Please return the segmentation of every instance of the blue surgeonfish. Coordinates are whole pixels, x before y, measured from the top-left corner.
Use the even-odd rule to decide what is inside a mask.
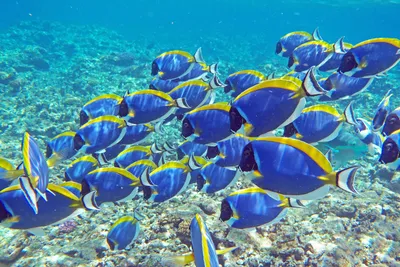
[[[197,156],[191,155],[193,156],[186,156],[179,161],[189,167],[190,171],[190,179],[191,177],[189,184],[197,183],[197,180],[199,175],[201,171],[201,167],[207,164],[207,160],[205,158]]]
[[[195,156],[205,156],[207,152],[208,146],[201,144],[196,143],[188,140],[186,140],[180,144],[176,149],[178,158],[179,160],[183,158],[186,155],[191,155],[193,154]]]
[[[167,258],[167,262],[170,262],[174,264],[174,266],[184,266],[194,261],[195,267],[216,267],[220,266],[218,260],[218,256],[229,252],[237,248],[235,247],[228,248],[221,250],[216,250],[214,243],[209,230],[202,217],[198,214],[192,219],[190,226],[190,234],[191,238],[192,252],[181,256],[171,257],[173,258]]]
[[[235,97],[236,97],[244,91],[249,88],[267,79],[265,75],[258,71],[252,70],[243,70],[230,74],[227,78],[224,83],[225,83],[224,92],[226,93],[230,93],[228,92],[233,91],[232,95],[230,96]]]
[[[211,194],[217,192],[226,188],[236,183],[240,174],[237,168],[232,167],[228,168],[222,167],[212,162],[208,162],[201,168],[197,178],[197,189],[200,191]]]
[[[124,168],[137,161],[143,159],[150,159],[150,157],[152,157],[156,154],[161,154],[164,152],[163,148],[159,148],[156,144],[151,145],[153,146],[132,146],[128,148],[127,148],[120,153],[118,155],[115,159],[114,162],[114,166]],[[158,164],[158,160],[157,163],[155,158],[154,162]]]
[[[229,167],[238,166],[240,162],[243,148],[247,145],[250,140],[249,138],[240,134],[235,134],[232,138],[222,141],[218,142],[215,147],[208,147],[206,157],[213,160],[216,164],[222,167]]]
[[[85,104],[82,108],[80,112],[80,125],[84,125],[86,123],[90,120],[102,116],[110,115],[113,116],[117,116],[119,112],[119,104],[122,100],[122,97],[117,95],[111,94],[106,94],[97,97],[91,100]]]
[[[320,101],[333,101],[341,99],[346,99],[353,96],[357,95],[366,90],[371,84],[374,78],[358,78],[352,77],[342,74],[336,72],[332,74],[328,77],[319,80],[320,85],[328,92],[319,98]]]
[[[244,132],[245,136],[256,137],[268,133],[278,128],[283,127],[295,120],[298,117],[305,106],[307,96],[323,95],[326,91],[321,88],[315,78],[313,67],[307,73],[303,82],[293,77],[285,76],[279,79],[274,79],[265,81],[248,89],[235,98],[231,105],[230,114],[230,129],[234,132]]]
[[[394,132],[400,129],[400,107],[399,107],[395,109],[390,113],[389,113],[385,121],[384,125],[382,129],[382,133],[384,136],[388,136],[390,135]]]
[[[311,200],[324,197],[328,192],[331,185],[341,188],[345,191],[357,194],[353,184],[358,166],[351,167],[338,171],[333,170],[331,164],[319,150],[309,144],[299,140],[283,137],[266,137],[264,138],[258,138],[252,141],[244,148],[240,165],[239,166],[242,172],[248,173],[248,176],[254,184],[263,189],[272,192],[297,199],[306,200]]]
[[[116,250],[121,250],[125,249],[134,242],[137,238],[140,232],[140,226],[139,219],[135,212],[134,216],[125,216],[117,220],[111,227],[108,233],[106,241],[109,246],[111,250],[118,249]]]
[[[90,172],[98,168],[99,167],[99,163],[97,159],[90,155],[86,155],[79,158],[75,160],[66,168],[65,173],[65,180],[68,181],[73,181],[79,183],[81,183],[84,177]]]
[[[281,196],[279,199],[275,199],[268,195],[269,192],[257,187],[239,190],[232,193],[224,199],[221,204],[220,220],[224,221],[231,227],[241,229],[251,228],[260,226],[273,224],[279,221],[286,216],[287,208],[295,207],[298,208],[304,206],[302,202],[298,200]]]
[[[126,128],[127,124],[124,120],[115,116],[101,116],[88,122],[80,127],[76,133],[74,140],[74,148],[78,151],[82,151],[87,154],[91,154],[96,152],[99,153],[105,152],[105,148],[111,147],[118,143],[124,136],[126,132]]]
[[[284,57],[290,57],[295,48],[301,45],[310,41],[316,40],[320,40],[322,39],[319,33],[318,28],[316,28],[313,33],[313,35],[307,32],[301,31],[290,32],[282,37],[280,39],[276,45],[276,49],[275,53]]]
[[[318,67],[318,68],[320,71],[329,72],[335,71],[339,68],[342,59],[344,55],[340,50],[340,53],[334,52],[330,59],[323,64]],[[353,47],[352,46],[352,45],[348,43],[343,43],[345,53],[346,52]]]
[[[39,211],[35,216],[30,206],[25,199],[24,194],[19,185],[8,187],[0,191],[0,223],[4,226],[13,229],[27,230],[35,234],[43,234],[41,228],[47,226],[55,224],[59,224],[72,218],[80,214],[86,210],[97,210],[98,208],[94,200],[94,192],[89,193],[88,195],[81,199],[62,186],[52,184],[48,184],[48,202],[41,198],[37,201],[38,211]]]
[[[318,40],[320,41],[311,41],[303,44],[295,48],[292,54],[289,58],[288,63],[288,68],[291,68],[298,72],[306,71],[313,66],[318,68],[324,64],[333,56],[334,52],[334,46],[324,41]]]
[[[204,61],[202,54],[201,48],[199,48],[193,56],[191,54],[185,51],[176,50],[165,52],[160,55],[152,62],[152,66],[151,75],[155,76],[156,74],[160,79],[167,80],[171,80],[178,79],[186,75],[191,72],[195,65],[195,63],[203,63]]]
[[[343,114],[341,114],[332,106],[321,104],[312,106],[305,108],[297,119],[290,124],[285,126],[284,131],[284,137],[294,137],[308,143],[328,142],[334,140],[338,135],[342,128],[344,121],[352,125],[356,125],[351,101],[346,108]]]
[[[172,90],[169,94],[173,99],[185,99],[188,106],[190,106],[190,109],[185,108],[181,108],[177,110],[175,114],[177,115],[186,113],[192,110],[205,104],[211,96],[211,102],[214,102],[215,94],[213,90],[224,85],[219,81],[216,75],[210,81],[209,83],[199,80],[184,82],[179,85]]]
[[[144,197],[147,200],[157,202],[164,202],[181,193],[184,192],[189,184],[191,178],[190,175],[191,169],[183,163],[176,161],[171,161],[160,166],[151,172],[147,171],[142,174],[141,181],[142,185],[144,185],[143,189]]]
[[[386,137],[386,138],[382,145],[381,154],[379,161],[380,162],[384,164],[387,164],[390,169],[394,170],[398,170],[400,166],[400,160],[397,159],[400,157],[400,130],[397,130],[390,135]]]
[[[376,38],[361,42],[350,49],[348,52],[342,51],[345,54],[342,59],[338,72],[355,77],[365,77],[363,78],[379,76],[385,73],[395,66],[400,61],[400,39],[392,38]]]
[[[53,166],[62,160],[66,160],[71,158],[76,155],[77,152],[74,148],[74,138],[76,133],[72,131],[68,131],[58,135],[50,140],[47,144],[46,151],[46,155],[48,166]]]
[[[149,88],[150,89],[161,91],[167,93],[168,93],[182,82],[174,80],[164,80],[157,77],[154,77],[150,83]]]
[[[390,99],[392,95],[391,93],[390,95],[391,90],[389,90],[385,95],[379,104],[375,112],[375,114],[372,121],[372,130],[375,131],[380,131],[383,126],[385,122],[386,118],[391,111]]]
[[[167,118],[172,114],[176,112],[176,108],[191,108],[186,103],[185,99],[180,98],[174,99],[166,93],[160,91],[152,90],[142,90],[129,94],[125,95],[123,100],[121,101],[119,113],[120,116],[126,118],[131,123],[136,124],[140,124],[161,121]]]
[[[381,155],[381,150],[384,139],[383,135],[379,132],[376,132],[372,131],[371,123],[361,118],[357,118],[356,121],[357,123],[358,124],[354,125],[354,129],[358,138],[365,144],[368,146],[368,150],[371,155],[377,154]]]
[[[185,75],[175,80],[176,81],[184,81],[203,80],[203,81],[207,80],[207,78],[208,74],[215,75],[218,73],[218,63],[215,63],[208,66],[207,64],[203,62],[199,63],[195,62],[193,67],[192,70]]]
[[[106,167],[97,169],[88,173],[82,181],[82,191],[81,193],[83,197],[90,192],[96,191],[96,202],[99,205],[106,202],[122,202],[133,199],[137,193],[138,189],[138,186],[140,186],[140,180],[129,172],[127,170],[115,167]]]
[[[8,173],[6,172],[11,171],[15,170],[15,169],[12,163],[6,159],[4,158],[0,158],[0,173],[3,172]],[[0,178],[0,191],[5,188],[11,185],[13,181],[12,179]]]
[[[141,159],[143,160],[138,160],[134,162],[125,168],[127,170],[131,173],[136,177],[141,177],[143,173],[147,168],[150,172],[157,168],[157,164],[156,164],[152,161],[148,159]]]
[[[196,143],[208,145],[217,143],[218,142],[231,137],[229,114],[230,106],[224,102],[213,104],[203,106],[193,110],[187,113],[182,123],[182,135],[185,139],[190,140]]]

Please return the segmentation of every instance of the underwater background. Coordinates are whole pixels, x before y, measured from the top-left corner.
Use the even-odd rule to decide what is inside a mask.
[[[56,1],[2,0],[0,16],[0,156],[8,159],[16,166],[22,161],[20,147],[22,135],[26,130],[37,139],[44,152],[47,141],[64,131],[76,131],[79,127],[79,111],[86,102],[101,94],[112,93],[123,96],[127,90],[131,92],[147,88],[151,80],[151,62],[160,54],[166,51],[177,49],[193,53],[201,46],[206,62],[219,62],[220,79],[224,80],[231,73],[245,69],[255,69],[267,74],[274,72],[278,77],[288,72],[286,60],[274,54],[276,43],[286,33],[303,30],[310,32],[318,27],[323,39],[331,43],[345,35],[345,41],[355,44],[367,39],[378,37],[400,38],[400,1],[357,0],[341,1],[260,1],[208,1],[137,1]],[[13,230],[0,226],[0,266],[164,266],[161,258],[190,252],[189,220],[197,213],[202,214],[211,232],[215,245],[223,247],[237,246],[236,251],[219,257],[223,266],[400,266],[400,177],[367,153],[367,149],[356,137],[352,128],[346,124],[337,139],[327,144],[321,144],[317,147],[324,152],[331,148],[334,152],[334,169],[355,165],[361,166],[355,183],[360,195],[352,195],[333,188],[327,197],[313,202],[304,209],[291,209],[286,217],[278,223],[249,231],[230,228],[218,219],[221,200],[231,192],[247,186],[251,182],[242,180],[232,187],[211,195],[196,191],[194,186],[165,203],[158,204],[144,201],[140,194],[132,201],[119,205],[109,204],[103,205],[100,212],[88,212],[63,224],[44,228],[46,236],[35,236],[25,231]],[[372,118],[377,105],[388,90],[392,89],[392,107],[400,106],[399,90],[400,70],[399,64],[385,76],[375,80],[365,92],[353,98],[356,116]],[[131,215],[140,202],[145,217],[141,222],[141,232],[130,249],[111,251],[105,241],[109,228],[120,216]],[[171,142],[177,144],[182,141],[179,122],[173,121],[166,129],[166,134],[153,134],[147,144]],[[62,181],[65,167],[71,162],[67,160],[51,170],[51,182],[58,183]],[[230,101],[221,89],[217,89],[217,101]],[[347,101],[336,101],[331,104],[341,110],[345,108]]]

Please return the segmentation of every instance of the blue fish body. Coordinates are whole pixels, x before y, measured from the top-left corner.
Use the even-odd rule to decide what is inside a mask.
[[[209,231],[206,225],[200,215],[196,213],[196,215],[192,220],[190,226],[190,230],[192,246],[194,258],[194,262],[196,267],[218,267],[219,265],[216,249]]]
[[[329,185],[335,185],[344,190],[349,192],[356,193],[353,183],[357,167],[351,167],[337,172],[333,171],[331,164],[321,152],[312,146],[304,142],[290,138],[280,137],[267,137],[265,138],[258,138],[250,143],[244,148],[240,165],[239,166],[243,172],[249,172],[253,183],[263,189],[290,197],[309,200],[320,198],[326,195],[329,189]]]
[[[389,114],[388,115],[385,121],[384,125],[382,129],[382,133],[384,136],[388,136],[392,134],[394,132],[400,129],[400,108],[397,108],[394,110]]]
[[[219,152],[213,160],[216,164],[222,167],[229,167],[238,166],[240,162],[243,148],[249,143],[249,139],[239,134],[236,134],[231,138],[227,140],[221,141],[217,143],[218,152]]]
[[[161,91],[165,93],[168,93],[181,83],[181,82],[173,80],[165,80],[154,77],[149,86],[149,90],[150,89]]]
[[[329,91],[329,94],[323,95],[318,99],[321,101],[331,101],[348,98],[356,95],[362,92],[370,86],[374,78],[358,78],[352,77],[342,74],[336,73],[332,73],[327,79],[323,79],[319,81],[321,85],[325,90]]]
[[[305,43],[313,40],[313,39],[312,35],[306,32],[300,31],[298,32],[293,32],[289,33],[282,37],[281,37],[276,46],[276,54],[280,54],[284,57],[290,57],[292,54],[295,48]]]
[[[80,113],[80,125],[86,124],[89,120],[97,118],[97,117],[109,115],[113,116],[117,116],[119,112],[119,105],[122,100],[122,97],[112,94],[106,94],[97,97],[86,103],[83,107]]]
[[[289,59],[288,67],[290,68],[294,67],[295,72],[299,72],[306,71],[313,66],[319,67],[320,66],[330,59],[333,54],[333,49],[330,44],[323,41],[312,41],[303,44],[297,47],[293,52]]]
[[[210,67],[208,66],[204,63],[197,63],[197,62],[193,64],[193,67],[190,72],[189,72],[185,75],[177,79],[179,81],[188,81],[201,79],[206,77],[209,72],[210,74]]]
[[[288,199],[283,200],[277,200],[268,195],[266,190],[258,188],[249,188],[241,190],[232,193],[222,201],[221,208],[221,214],[220,218],[228,223],[228,225],[234,228],[241,229],[251,228],[276,222],[283,218],[287,214],[286,207],[290,207],[289,205]]]
[[[186,138],[193,138],[193,142],[200,144],[213,144],[230,137],[232,134],[230,130],[229,110],[230,106],[226,103],[216,103],[218,104],[206,105],[193,110],[186,114],[185,118],[182,123],[182,135]]]
[[[288,124],[299,116],[305,105],[305,98],[301,96],[301,80],[294,81],[279,79],[274,80],[268,80],[250,88],[234,99],[230,113],[230,129],[235,132],[239,131],[242,126],[244,126],[244,134],[247,136],[255,137],[269,132]]]
[[[343,56],[341,64],[339,67],[338,72],[346,74],[353,77],[365,77],[363,78],[374,77],[383,74],[395,66],[400,61],[400,40],[393,38],[377,38],[373,39],[367,40],[356,45],[352,48]]]
[[[80,208],[83,208],[79,198],[65,188],[51,184],[49,184],[49,189],[52,192],[47,192],[47,202],[42,198],[39,199],[37,203],[38,209],[38,214],[35,215],[26,200],[23,192],[18,185],[9,187],[0,192],[0,202],[15,220],[10,223],[9,228],[14,229],[19,229],[28,230],[34,228],[42,227],[58,223],[68,218],[71,218],[76,211]],[[78,215],[79,213],[74,214]]]
[[[224,189],[237,181],[239,174],[237,170],[233,170],[222,167],[210,162],[206,164],[201,168],[200,175],[197,179],[197,184],[198,190],[207,193],[214,193]]]
[[[73,181],[79,183],[81,183],[84,177],[90,172],[94,170],[99,166],[99,162],[93,157],[89,155],[78,158],[78,159],[75,160],[66,168],[65,173],[65,180],[68,181]]]
[[[175,162],[171,161],[159,167],[151,172],[149,178],[155,186],[148,187],[144,187],[144,195],[145,199],[156,202],[163,202],[168,200],[182,192],[186,189],[190,181],[190,177],[188,169],[183,163],[179,162]]]
[[[112,250],[116,249],[118,250],[122,250],[126,248],[137,238],[140,231],[140,225],[138,221],[133,217],[125,216],[116,221],[112,226],[107,236],[107,242],[111,249]]]
[[[133,145],[138,143],[144,140],[150,133],[154,132],[154,126],[153,126],[149,124],[140,124],[136,125],[131,125],[127,126],[125,135],[124,136],[119,143],[119,144],[124,145]]]
[[[152,155],[152,153],[150,149],[150,147],[137,146],[133,146],[124,150],[115,158],[114,165],[123,168],[125,168],[131,164],[139,160],[145,159],[149,159]]]
[[[76,133],[71,131],[69,131],[58,135],[51,140],[47,143],[46,152],[46,158],[49,158],[49,162],[53,162],[49,165],[53,165],[59,161],[69,159],[76,155],[77,152],[74,148],[74,137]]]
[[[107,148],[106,148],[104,152],[100,153],[96,153],[92,154],[97,160],[99,160],[101,165],[103,165],[115,159],[122,151],[126,149],[127,146],[122,144],[119,144],[119,143]]]
[[[181,83],[181,84],[173,89],[169,94],[173,99],[184,98],[189,106],[192,108],[187,109],[179,108],[174,114],[183,114],[188,112],[198,107],[203,105],[209,97],[211,90],[210,86],[206,83],[200,80],[196,80],[194,81],[190,81]]]
[[[88,154],[92,154],[100,151],[103,152],[109,147],[111,147],[118,143],[123,137],[126,132],[126,123],[123,119],[113,116],[102,116],[92,120],[80,127],[76,134],[74,138],[74,146],[75,150],[81,150]]]
[[[106,202],[118,202],[126,200],[132,199],[136,193],[137,188],[140,184],[139,179],[134,176],[129,172],[127,170],[114,167],[110,167],[106,168],[100,168],[93,171],[87,174],[82,182],[82,196],[93,190],[97,191],[96,202],[100,205]]]
[[[120,107],[120,116],[128,118],[130,123],[137,124],[141,124],[159,121],[164,119],[171,115],[175,110],[175,103],[173,99],[167,94],[160,91],[152,90],[143,90],[130,94],[126,95],[122,101]]]
[[[257,71],[251,70],[244,70],[242,71],[236,72],[228,76],[228,77],[225,81],[226,85],[224,89],[225,93],[229,93],[232,89],[232,92],[233,90],[232,97],[236,97],[244,91],[266,79],[266,77],[261,73]]]
[[[166,52],[160,55],[153,61],[152,66],[152,70],[151,75],[158,75],[159,78],[165,80],[173,80],[182,77],[191,71],[196,60],[190,53],[183,51],[176,50],[172,51]]]
[[[206,145],[195,143],[187,140],[178,146],[177,151],[178,158],[179,160],[183,158],[186,154],[187,155],[189,156],[193,154],[195,156],[204,156],[206,153],[208,148]]]
[[[133,175],[136,177],[141,177],[143,173],[146,169],[149,169],[150,172],[157,168],[157,166],[153,161],[146,159],[142,159],[144,160],[140,160],[136,161],[125,168],[128,171]]]

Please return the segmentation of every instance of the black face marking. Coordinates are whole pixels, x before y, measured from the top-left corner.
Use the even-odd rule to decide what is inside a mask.
[[[120,117],[124,117],[128,115],[129,111],[129,109],[126,101],[125,98],[121,101],[121,102],[119,106],[119,115]]]
[[[328,91],[333,89],[333,87],[334,87],[330,78],[328,78],[324,81],[323,88]]]
[[[200,173],[197,177],[197,190],[200,191],[201,191],[205,183],[205,180],[201,174]]]
[[[88,194],[89,192],[90,194],[90,186],[86,179],[83,179],[81,183],[82,188],[81,191],[81,195],[82,197]]]
[[[148,200],[151,196],[152,192],[151,187],[147,186],[143,186],[142,189],[143,187],[143,195],[145,200]]]
[[[66,182],[71,181],[71,179],[67,173],[66,171],[64,174],[64,181],[68,181]]]
[[[340,73],[344,73],[352,70],[358,66],[358,65],[355,59],[353,54],[351,52],[347,52],[343,57],[339,68],[338,71]]]
[[[239,167],[241,171],[246,172],[248,172],[258,170],[258,166],[257,165],[254,157],[254,153],[253,148],[251,143],[250,143],[244,147],[242,155],[241,160]]]
[[[379,162],[386,164],[389,163],[396,161],[399,157],[399,148],[397,144],[391,138],[387,138],[383,144],[382,148],[382,152]]]
[[[288,60],[288,68],[291,68],[292,67],[294,63],[294,59],[293,55],[291,55]]]
[[[0,223],[7,219],[12,217],[12,214],[9,212],[7,210],[5,206],[2,202],[1,200],[0,202]]]
[[[157,90],[157,88],[152,84],[150,84],[149,87],[149,89]]]
[[[276,54],[280,54],[282,51],[282,46],[281,42],[277,42],[276,47],[276,51],[275,52]]]
[[[295,127],[293,123],[291,123],[289,124],[284,127],[284,131],[283,136],[286,137],[290,137],[296,134],[297,133],[297,129]]]
[[[181,133],[184,138],[188,137],[194,133],[194,130],[189,121],[187,118],[185,118],[182,123],[182,129]]]
[[[383,129],[382,128],[382,133],[384,136],[388,136],[394,132],[400,129],[400,121],[399,117],[395,114],[390,114],[386,119]]]
[[[181,149],[178,149],[176,150],[177,154],[178,160],[181,160],[185,155],[182,151]]]
[[[50,148],[49,144],[47,144],[46,149],[46,158],[50,158],[53,153],[53,151],[51,147]]]
[[[76,134],[74,137],[73,142],[74,140],[74,148],[77,152],[78,151],[84,146],[85,142],[79,134]]]
[[[218,150],[218,146],[213,146],[215,147],[209,146],[207,150],[206,158],[211,159],[219,155],[220,153],[219,148]]]
[[[220,218],[222,221],[226,221],[230,219],[233,215],[233,212],[229,204],[226,200],[223,200],[221,204],[221,209]]]
[[[229,81],[228,80],[227,78],[225,81],[226,86],[224,88],[224,92],[227,93],[231,91],[232,89],[232,87]]]
[[[88,122],[90,118],[89,117],[85,111],[81,110],[80,113],[80,125],[83,125]]]
[[[152,66],[151,75],[153,76],[158,74],[159,70],[158,66],[155,61],[152,62]]]
[[[241,116],[239,112],[235,107],[231,107],[230,112],[229,110],[230,123],[230,127],[231,131],[236,132],[241,128],[244,123],[246,123],[245,119]]]

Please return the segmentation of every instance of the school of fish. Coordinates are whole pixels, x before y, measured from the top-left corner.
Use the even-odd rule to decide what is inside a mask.
[[[34,138],[27,131],[22,138],[21,149],[23,161],[16,167],[8,159],[0,158],[0,224],[5,227],[43,235],[43,227],[62,223],[85,212],[96,211],[101,212],[102,204],[131,201],[139,193],[145,201],[162,203],[180,194],[193,184],[201,194],[211,194],[225,189],[242,179],[248,179],[255,186],[228,193],[221,203],[219,219],[232,228],[245,229],[276,223],[286,215],[288,208],[305,208],[307,202],[323,198],[333,186],[352,194],[358,194],[354,184],[358,165],[336,170],[331,165],[331,152],[324,154],[316,148],[316,144],[331,141],[337,138],[344,125],[348,124],[377,160],[395,170],[400,170],[400,107],[392,108],[390,104],[391,90],[387,93],[377,107],[372,119],[356,118],[353,111],[357,104],[350,98],[368,89],[374,79],[383,76],[400,61],[400,39],[380,38],[367,40],[355,45],[345,43],[343,37],[332,44],[323,40],[317,28],[312,34],[301,31],[285,34],[276,44],[276,54],[288,59],[289,72],[280,78],[272,74],[266,75],[256,70],[243,70],[230,74],[223,83],[218,76],[218,64],[205,64],[200,47],[194,54],[177,50],[161,53],[151,64],[152,79],[148,89],[128,92],[123,96],[107,94],[96,97],[84,105],[79,114],[80,124],[75,131],[63,132],[48,141],[44,154]],[[236,247],[217,249],[202,217],[196,213],[190,224],[192,253],[165,258],[176,265],[218,266],[218,255],[232,251]],[[143,217],[136,209],[134,213],[118,219],[112,226],[107,236],[107,243],[111,250],[128,248],[140,234],[140,221]],[[180,143],[150,144],[148,139],[152,133],[163,133],[163,125],[177,119],[181,124],[181,135],[185,140]],[[68,159],[71,163],[65,170],[65,181],[50,179],[53,167]],[[232,101],[215,103],[215,92],[220,87]],[[345,110],[337,110],[329,103],[345,99],[350,99]],[[306,105],[307,98],[316,98],[319,103],[311,106]]]

